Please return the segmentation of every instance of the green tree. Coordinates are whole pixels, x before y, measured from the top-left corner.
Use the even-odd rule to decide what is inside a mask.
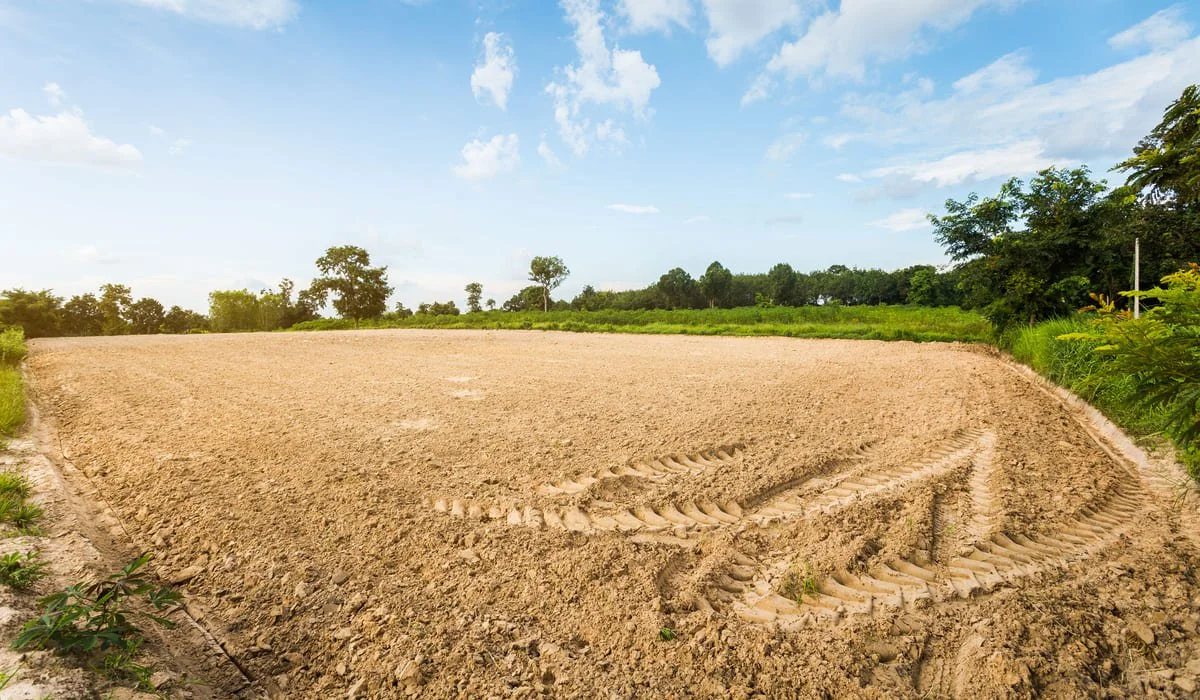
[[[29,291],[17,288],[0,292],[0,327],[7,325],[22,327],[27,338],[54,336],[60,333],[62,298],[54,295],[51,290]]]
[[[502,309],[506,311],[530,311],[540,309],[546,310],[544,294],[544,289],[542,286],[532,285],[524,288],[518,292],[503,304]]]
[[[99,301],[93,293],[73,296],[64,304],[62,312],[62,332],[69,336],[96,336],[102,333],[104,318]]]
[[[699,288],[710,308],[726,305],[733,283],[733,274],[718,261],[713,261],[699,280]]]
[[[496,306],[496,301],[492,298],[488,298],[485,303],[488,310],[490,311],[494,310]]]
[[[681,268],[672,269],[665,274],[661,276],[657,284],[657,288],[664,298],[668,307],[673,309],[689,307],[689,301],[695,291],[696,284],[690,274]]]
[[[214,291],[209,294],[209,316],[211,329],[216,332],[227,332],[259,330],[259,298],[247,290],[222,290]]]
[[[322,276],[314,280],[310,288],[311,297],[320,301],[322,306],[331,293],[337,296],[331,302],[341,318],[352,319],[357,329],[360,319],[378,318],[386,311],[388,298],[394,289],[387,284],[387,266],[371,267],[369,254],[365,249],[355,246],[347,245],[331,247],[315,262]]]
[[[165,317],[164,309],[161,303],[152,298],[143,298],[131,304],[126,311],[127,316],[129,332],[136,334],[157,334],[161,332]]]
[[[1152,202],[1172,202],[1182,205],[1200,205],[1200,87],[1194,84],[1185,89],[1180,97],[1165,110],[1163,119],[1134,149],[1134,156],[1115,166],[1114,170],[1129,172],[1128,184],[1140,191],[1146,191]]]
[[[538,256],[533,258],[530,264],[530,271],[529,280],[538,284],[542,290],[542,305],[543,311],[547,311],[550,303],[550,292],[561,284],[569,274],[569,269],[559,257],[548,257]]]
[[[129,307],[133,302],[131,291],[125,284],[102,284],[99,306],[103,318],[101,330],[102,335],[119,335],[128,333],[129,325],[126,316]]]
[[[165,314],[162,325],[164,332],[174,334],[184,334],[196,330],[205,330],[208,325],[208,319],[195,311],[184,309],[177,305],[173,305]]]
[[[467,294],[467,304],[469,313],[474,313],[482,311],[481,301],[483,288],[481,283],[475,282],[471,282],[466,285],[465,290]]]
[[[776,305],[787,306],[793,305],[796,288],[796,273],[788,263],[779,263],[772,267],[767,274],[770,300]]]

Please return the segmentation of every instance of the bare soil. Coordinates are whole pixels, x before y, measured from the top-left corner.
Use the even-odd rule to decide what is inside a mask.
[[[256,681],[279,697],[608,697],[1047,697],[1192,696],[1200,675],[1200,592],[1197,588],[1196,497],[1171,467],[1153,462],[1107,425],[993,354],[966,346],[854,341],[552,334],[532,332],[367,331],[33,341],[29,367],[57,460],[81,471],[111,509],[129,548],[152,550],[163,576],[187,590],[193,614]]]

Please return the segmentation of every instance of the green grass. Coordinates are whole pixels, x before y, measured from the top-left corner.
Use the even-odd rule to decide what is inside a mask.
[[[18,366],[26,356],[26,349],[23,332],[18,328],[11,328],[0,331],[0,446],[3,446],[3,437],[12,435],[25,422],[25,396],[20,372]]]
[[[1084,332],[1090,328],[1088,318],[1080,316],[1049,321],[1022,329],[1005,338],[1005,343],[1015,359],[1087,401],[1126,431],[1137,436],[1161,436],[1166,434],[1169,412],[1165,407],[1150,409],[1137,405],[1133,378],[1107,370],[1108,359],[1094,352],[1097,343],[1074,340],[1058,340],[1061,335]],[[1193,451],[1180,453],[1180,458],[1194,478],[1200,477],[1200,455]]]
[[[26,357],[27,350],[25,344],[23,331],[19,328],[11,328],[0,331],[0,365],[16,366]]]
[[[935,308],[903,306],[806,306],[791,307],[684,310],[632,310],[524,312],[484,312],[454,316],[417,315],[408,318],[359,323],[361,328],[411,328],[562,331],[575,332],[756,336],[779,336],[803,338],[837,338],[883,340],[987,342],[992,338],[991,326],[980,315],[953,307]],[[353,328],[353,322],[338,319],[323,319],[296,325],[292,330],[340,330]]]

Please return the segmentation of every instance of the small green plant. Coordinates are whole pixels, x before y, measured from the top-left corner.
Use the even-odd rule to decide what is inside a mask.
[[[802,568],[797,564],[793,564],[784,574],[779,588],[781,595],[797,602],[802,602],[805,596],[815,597],[818,592],[815,573],[811,563],[806,560]]]
[[[665,642],[669,642],[674,640],[677,638],[677,634],[671,627],[664,627],[659,630],[658,636],[659,640]]]
[[[12,670],[0,670],[0,690],[5,689],[19,673],[19,669]]]
[[[24,625],[13,644],[14,649],[46,649],[65,654],[72,654],[98,661],[98,670],[141,677],[140,668],[131,662],[144,638],[134,621],[147,620],[165,628],[172,628],[175,624],[162,615],[179,604],[180,595],[169,587],[157,587],[143,571],[151,556],[146,552],[116,573],[97,582],[76,584],[38,600],[42,615]],[[152,608],[153,612],[138,608]]]
[[[31,489],[28,479],[22,474],[12,471],[0,471],[0,496],[13,496],[22,499],[26,498],[30,495]]]
[[[0,583],[18,589],[27,588],[46,576],[45,563],[39,559],[40,553],[36,550],[25,553],[13,552],[0,557]]]
[[[0,331],[0,364],[14,366],[20,363],[25,357],[27,352],[23,330],[19,328],[7,328]]]

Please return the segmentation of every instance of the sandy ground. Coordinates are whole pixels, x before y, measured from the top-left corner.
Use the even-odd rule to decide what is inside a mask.
[[[1200,597],[1193,495],[1174,486],[1175,473],[1141,461],[1119,436],[1106,436],[1081,411],[995,356],[967,347],[854,341],[551,334],[528,332],[373,331],[33,341],[29,364],[44,422],[55,430],[56,459],[86,475],[121,526],[130,549],[152,549],[163,576],[187,590],[193,613],[255,679],[279,697],[529,696],[594,697],[965,697],[1191,695],[1200,674]]]

